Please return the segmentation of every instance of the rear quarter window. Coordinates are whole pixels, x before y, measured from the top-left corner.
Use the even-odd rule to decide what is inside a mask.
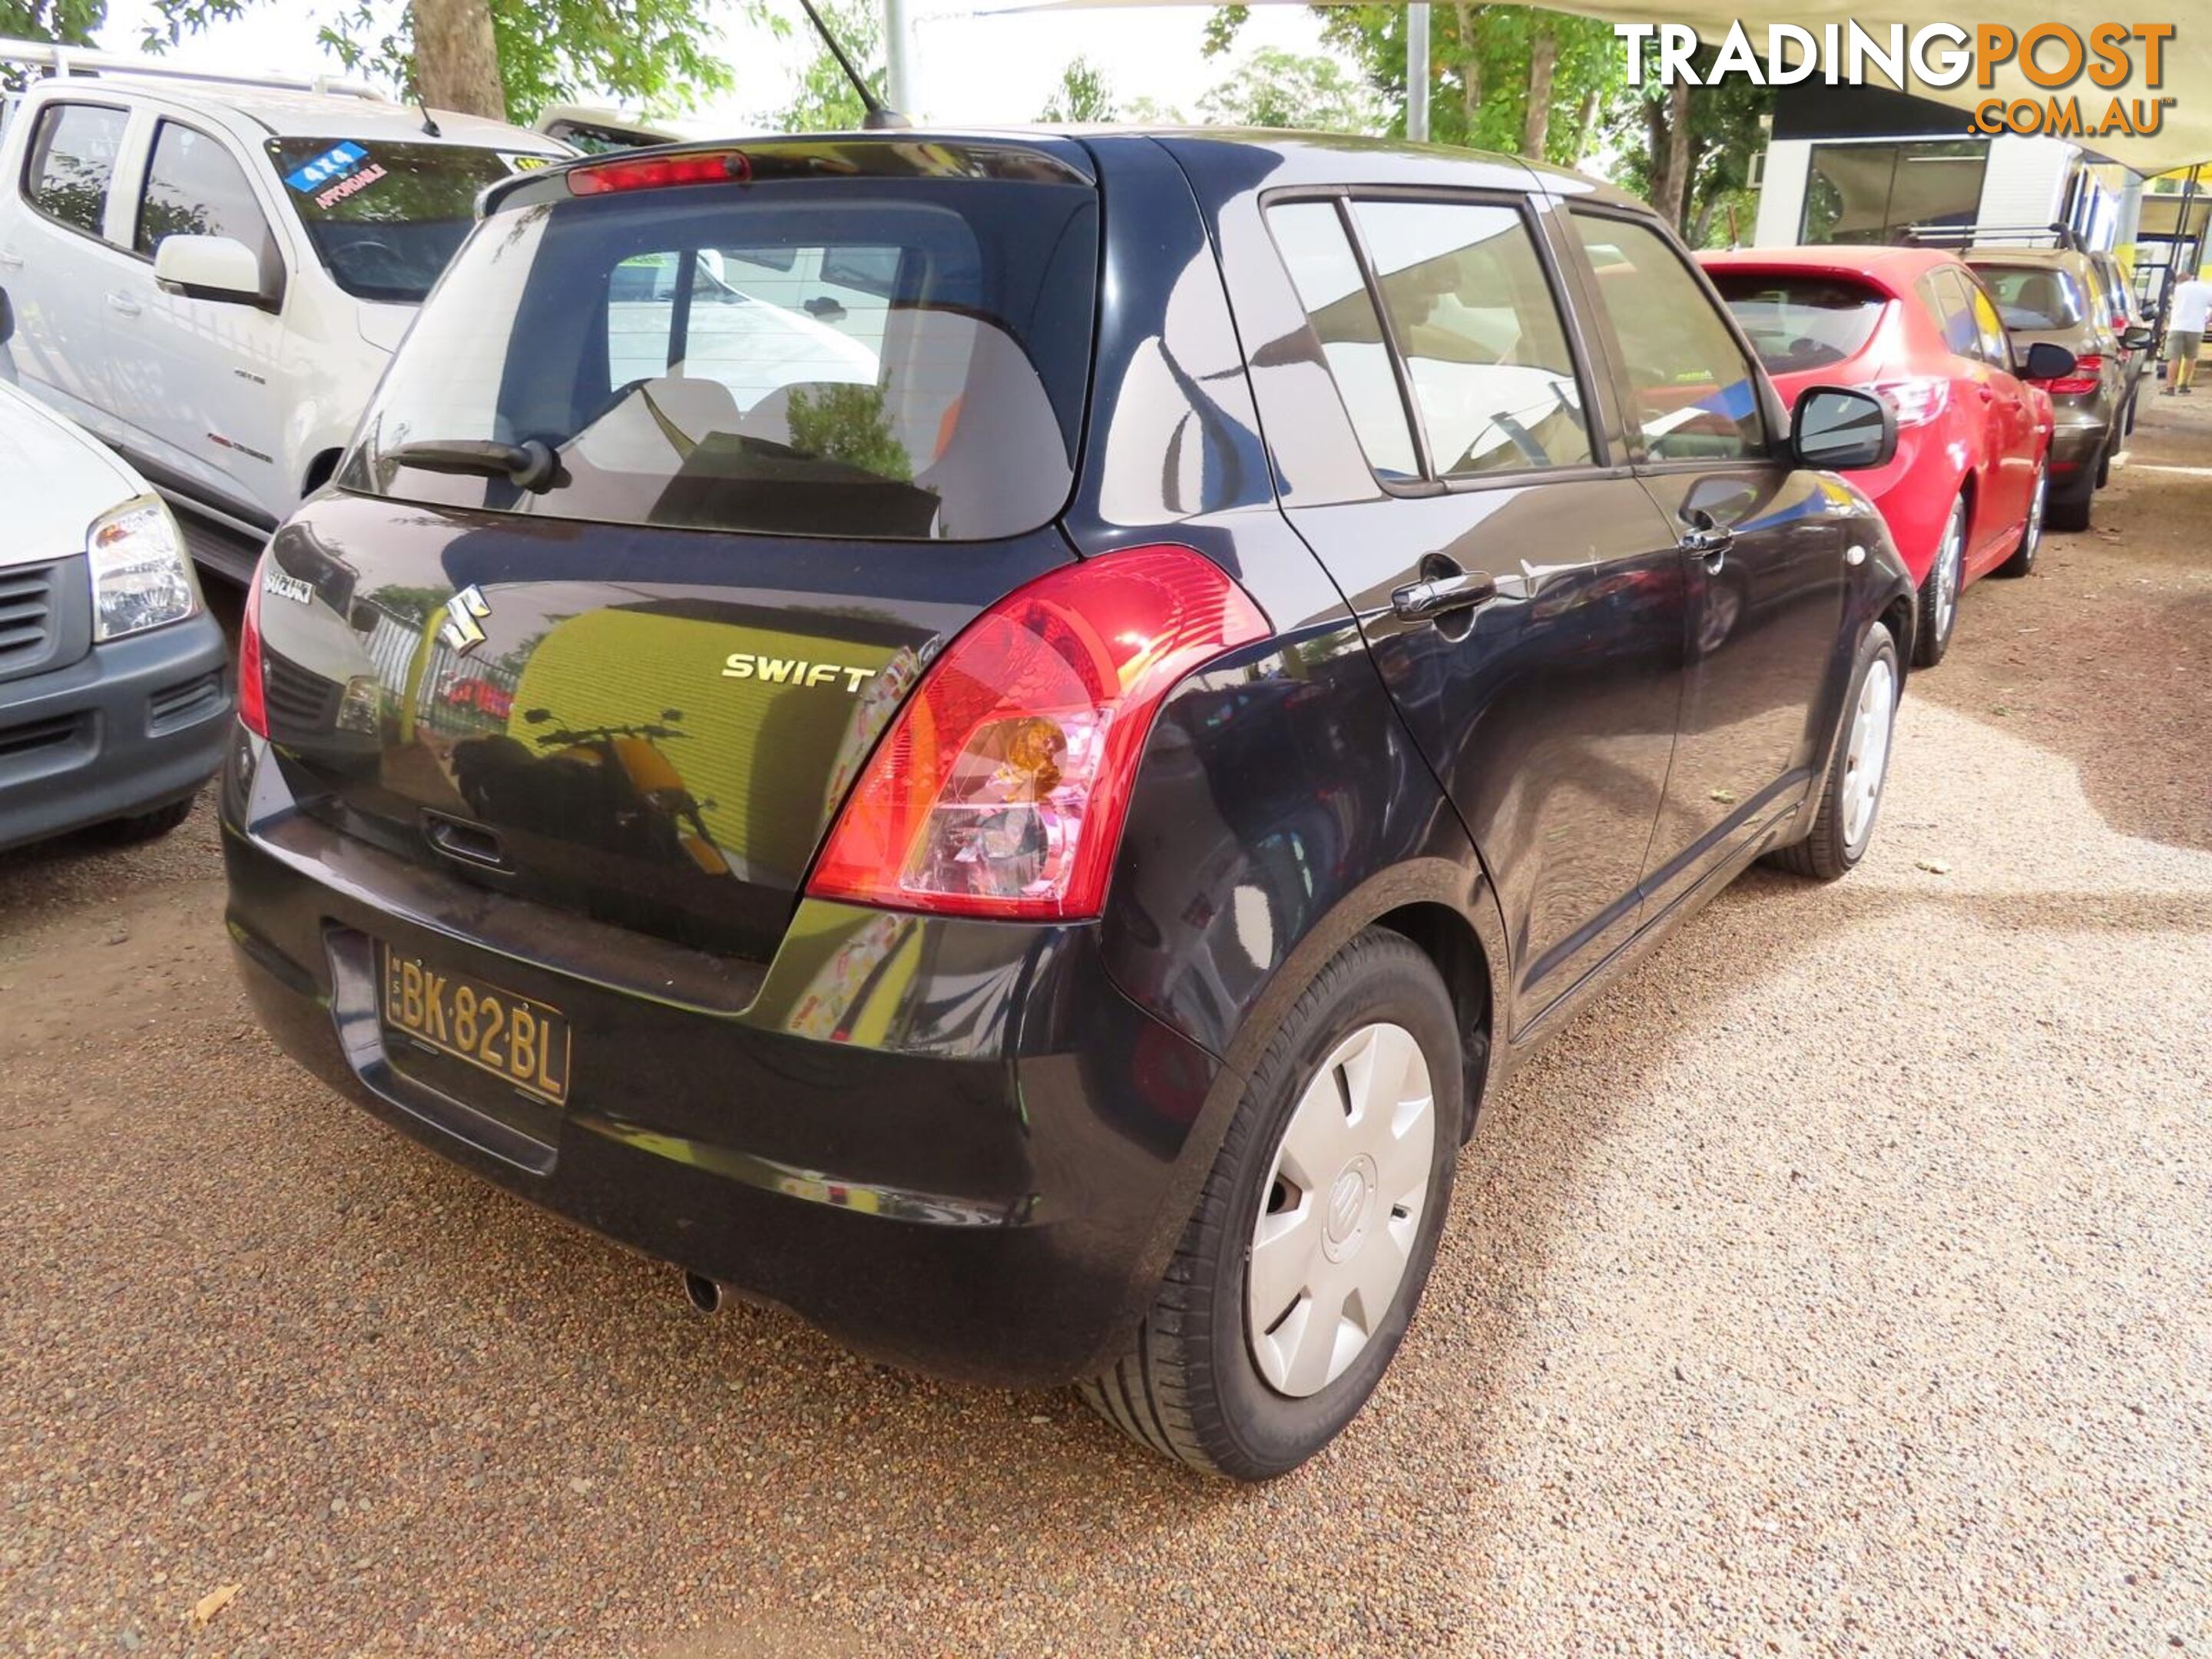
[[[110,185],[129,117],[117,108],[76,103],[54,103],[41,110],[30,143],[24,179],[25,195],[41,212],[63,223],[95,236],[102,234]]]

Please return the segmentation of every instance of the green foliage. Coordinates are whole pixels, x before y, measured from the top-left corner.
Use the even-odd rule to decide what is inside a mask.
[[[549,103],[613,100],[659,112],[676,112],[732,85],[727,64],[715,53],[707,0],[488,0],[510,120],[527,124]],[[319,20],[318,39],[349,69],[394,80],[411,93],[416,82],[411,12],[393,13],[369,0],[345,0]],[[256,0],[154,0],[160,21],[148,28],[143,45],[153,52],[218,21],[240,15]],[[782,32],[787,25],[761,0],[740,0],[740,15]],[[84,5],[88,0],[55,0],[55,3]],[[0,0],[1,9],[21,0]]]
[[[1371,134],[1382,129],[1384,117],[1380,100],[1334,58],[1323,56],[1304,56],[1273,48],[1262,48],[1228,79],[1205,94],[1198,106],[1204,119],[1212,122],[1239,125]]]
[[[781,130],[793,132],[855,131],[860,127],[866,109],[827,46],[819,46],[801,76],[799,94],[775,118]],[[866,0],[830,0],[818,5],[826,24],[859,67],[878,100],[888,100],[887,76],[880,6]]]
[[[846,464],[884,478],[909,483],[913,477],[911,457],[890,429],[884,410],[885,393],[875,386],[840,384],[792,390],[787,401],[790,447],[804,454]]]
[[[1532,46],[1540,32],[1550,33],[1557,51],[1543,159],[1570,166],[1584,159],[1597,135],[1603,113],[1626,80],[1625,61],[1609,23],[1522,5],[1435,5],[1431,14],[1431,137],[1434,141],[1510,153],[1521,149],[1527,125]],[[1327,42],[1357,62],[1384,106],[1389,133],[1403,136],[1407,94],[1406,9],[1401,5],[1316,6]]]
[[[0,0],[0,38],[40,40],[80,46],[92,46],[94,33],[105,21],[106,0]],[[0,88],[21,90],[29,77],[21,65],[0,65]]]
[[[1766,141],[1762,122],[1773,108],[1773,89],[1755,84],[1746,77],[1730,76],[1717,84],[1692,88],[1689,98],[1688,182],[1680,229],[1692,247],[1726,245],[1728,205],[1735,204],[1740,228],[1747,232],[1756,193],[1749,188],[1749,166]],[[1661,164],[1653,149],[1664,138],[1663,88],[1650,84],[1621,100],[1611,133],[1622,152],[1615,179],[1626,188],[1650,198]],[[1701,71],[1709,67],[1716,52],[1706,46],[1693,59]],[[1653,122],[1649,103],[1661,104],[1662,120]]]
[[[1064,69],[1059,84],[1038,118],[1042,122],[1056,125],[1103,123],[1116,119],[1115,101],[1101,72],[1080,54]]]

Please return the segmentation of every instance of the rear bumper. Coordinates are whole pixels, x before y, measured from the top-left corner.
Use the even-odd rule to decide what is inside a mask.
[[[2109,424],[2100,417],[2069,422],[2063,420],[2055,428],[2051,448],[2051,469],[2054,477],[2063,477],[2094,465],[2107,439]]]
[[[748,971],[500,895],[348,839],[292,805],[277,763],[242,738],[222,790],[229,927],[244,981],[261,1019],[292,1057],[379,1117],[481,1176],[611,1238],[793,1310],[871,1357],[951,1376],[1024,1387],[1088,1375],[1116,1356],[1149,1302],[1211,1161],[1234,1074],[1121,996],[1099,966],[1093,927],[1012,927],[803,902],[775,963]],[[574,1034],[568,1105],[555,1108],[385,1033],[374,1007],[374,942],[559,1009]]]
[[[209,779],[221,762],[232,708],[226,646],[219,626],[204,612],[189,621],[98,645],[70,666],[0,684],[0,848],[26,844],[106,821],[150,811],[189,796]]]

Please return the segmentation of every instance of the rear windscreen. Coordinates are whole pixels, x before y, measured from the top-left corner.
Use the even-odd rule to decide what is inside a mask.
[[[452,143],[289,137],[266,140],[267,152],[322,264],[341,287],[359,299],[404,303],[421,301],[474,223],[475,198],[485,187],[523,167],[544,165],[544,156],[511,157],[490,149]]]
[[[2069,273],[2045,265],[1996,265],[1974,261],[1974,270],[1996,303],[2004,322],[2010,327],[2030,330],[2051,330],[2072,327],[2081,321],[2086,310],[2079,288]]]
[[[1842,362],[1862,349],[1871,337],[1887,301],[1875,290],[1850,281],[1810,275],[1778,275],[1717,270],[1709,273],[1769,372],[1777,374],[1823,368]]]
[[[392,497],[571,520],[852,538],[981,539],[1029,532],[1054,518],[1066,501],[1087,380],[1097,260],[1097,194],[1087,184],[928,178],[695,185],[538,204],[492,215],[465,247],[418,320],[373,404],[345,483]],[[544,444],[559,461],[549,489],[428,470],[398,453],[406,443],[481,441]]]

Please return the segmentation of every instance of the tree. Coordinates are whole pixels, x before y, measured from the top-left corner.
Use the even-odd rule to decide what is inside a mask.
[[[1431,137],[1437,142],[1528,155],[1571,166],[1587,155],[1626,75],[1625,62],[1609,23],[1522,6],[1467,3],[1436,6],[1431,18]],[[1355,63],[1380,102],[1383,130],[1403,135],[1407,95],[1406,9],[1397,4],[1317,5],[1324,40]],[[1208,21],[1205,50],[1209,55],[1228,50],[1247,14],[1242,5],[1219,8]]]
[[[319,38],[347,67],[386,76],[428,104],[464,112],[528,122],[550,103],[601,96],[659,110],[678,108],[731,85],[728,67],[714,53],[707,0],[410,0],[394,24],[376,0],[345,0],[344,7],[320,27]],[[256,0],[154,0],[160,21],[147,29],[143,45],[155,52],[214,22],[238,15]],[[743,15],[781,32],[787,26],[760,0],[740,0]],[[54,4],[87,4],[91,0],[50,0]]]
[[[1103,75],[1083,56],[1079,55],[1063,70],[1060,82],[1038,118],[1042,122],[1056,125],[1103,123],[1116,119],[1115,105]]]
[[[827,46],[819,46],[801,76],[799,94],[775,116],[776,124],[786,131],[858,131],[867,110]],[[886,100],[888,84],[880,8],[865,0],[830,0],[820,6],[825,24],[854,60],[878,100]]]
[[[1199,106],[1202,117],[1211,122],[1261,127],[1372,133],[1381,130],[1384,118],[1379,100],[1335,59],[1321,56],[1304,56],[1274,48],[1261,48],[1232,76],[1202,96]]]
[[[1684,82],[1670,88],[1647,83],[1626,103],[1611,132],[1623,152],[1618,176],[1624,186],[1644,195],[1677,227],[1692,247],[1703,246],[1724,230],[1727,208],[1749,212],[1753,197],[1748,183],[1751,161],[1766,142],[1763,122],[1772,110],[1772,90],[1736,76],[1694,89]],[[1709,66],[1714,52],[1707,47],[1694,60],[1701,70]]]
[[[0,38],[24,39],[88,46],[105,20],[106,0],[0,0]],[[0,65],[0,88],[20,90],[29,78],[21,65]]]

